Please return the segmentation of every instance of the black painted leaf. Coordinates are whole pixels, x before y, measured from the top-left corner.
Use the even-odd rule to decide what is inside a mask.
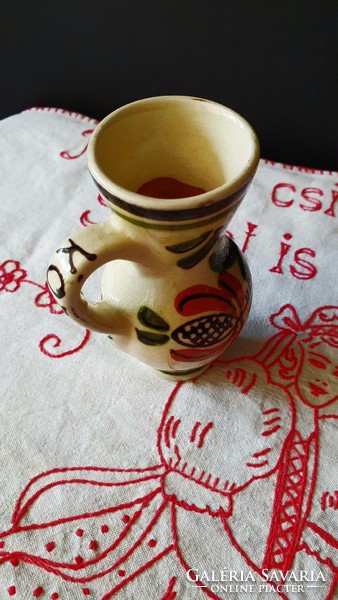
[[[179,260],[177,263],[178,266],[184,269],[189,269],[193,267],[206,257],[209,252],[219,239],[219,235],[221,228],[217,229],[207,242],[200,248],[195,252]]]
[[[167,335],[163,334],[159,334],[146,331],[135,328],[138,340],[142,343],[146,345],[153,346],[162,345],[166,343],[167,343],[170,338]]]
[[[234,263],[239,257],[239,251],[236,244],[231,238],[227,236],[223,238],[221,247],[215,252],[210,256],[209,263],[210,268],[215,272],[220,273],[225,270],[229,270]]]
[[[141,306],[138,312],[138,320],[145,326],[155,330],[162,331],[168,331],[170,327],[166,321],[150,308],[146,306]]]
[[[209,231],[193,239],[174,245],[170,246],[166,246],[167,250],[173,253],[179,254],[184,253],[195,248],[201,244],[201,243],[207,239],[211,233],[211,231]]]
[[[214,272],[219,273],[227,271],[237,262],[241,275],[245,281],[251,281],[251,275],[245,259],[241,252],[235,243],[229,236],[224,239],[224,245],[211,255],[209,259],[209,266]]]
[[[248,266],[244,256],[240,253],[238,257],[238,262],[241,274],[244,280],[251,282],[251,274]]]

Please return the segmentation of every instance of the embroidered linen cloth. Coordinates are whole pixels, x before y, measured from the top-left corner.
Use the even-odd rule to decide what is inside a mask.
[[[1,122],[0,287],[1,334],[0,435],[1,450],[0,521],[0,598],[103,599],[197,600],[202,598],[259,599],[274,598],[324,600],[338,597],[336,583],[338,564],[338,482],[337,478],[338,390],[337,173],[308,170],[262,160],[250,191],[229,226],[229,232],[247,257],[253,277],[254,297],[250,317],[235,345],[196,381],[176,384],[160,378],[145,366],[115,349],[106,337],[82,329],[65,317],[46,287],[45,275],[48,259],[61,240],[72,231],[109,217],[87,171],[85,151],[95,120],[58,109],[32,109]],[[87,293],[95,298],[96,282],[87,283]]]

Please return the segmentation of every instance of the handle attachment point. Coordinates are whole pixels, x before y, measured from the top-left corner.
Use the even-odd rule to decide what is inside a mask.
[[[85,327],[95,331],[107,334],[118,333],[125,333],[130,327],[130,322],[122,308],[114,307],[103,300],[98,302],[87,301],[82,295],[81,290],[84,284],[91,274],[104,264],[116,259],[135,260],[140,257],[140,244],[125,234],[111,218],[104,222],[90,225],[72,235],[57,249],[52,257],[47,270],[47,283],[50,291],[66,314],[71,318]]]

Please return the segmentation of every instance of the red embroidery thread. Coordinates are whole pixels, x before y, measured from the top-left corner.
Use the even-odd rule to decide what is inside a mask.
[[[53,314],[58,315],[63,314],[63,310],[59,306],[51,294],[46,283],[42,285],[31,280],[27,279],[27,272],[20,267],[20,262],[9,259],[0,264],[0,292],[3,291],[12,293],[17,291],[24,282],[41,290],[36,296],[34,300],[35,306],[39,308],[47,308]],[[39,341],[39,348],[42,353],[50,358],[61,358],[75,353],[82,349],[89,339],[90,335],[89,330],[85,330],[84,336],[79,345],[74,348],[59,353],[55,353],[48,349],[48,345],[51,344],[53,348],[57,348],[61,345],[62,341],[56,334],[49,334]]]
[[[55,334],[49,334],[44,337],[39,343],[39,348],[42,353],[50,358],[62,358],[69,355],[76,353],[82,349],[86,344],[89,339],[90,335],[90,331],[86,328],[84,336],[82,340],[79,345],[74,348],[58,353],[54,353],[46,348],[50,342],[53,348],[59,348],[62,342],[59,336]]]
[[[243,357],[228,361],[217,361],[216,365],[223,369],[224,379],[238,388],[240,394],[248,393],[263,377],[266,385],[273,385],[274,394],[283,391],[290,415],[290,432],[281,438],[278,459],[275,464],[269,462],[275,449],[272,440],[248,454],[248,460],[243,464],[251,470],[241,483],[226,480],[202,467],[202,463],[192,466],[182,447],[182,435],[190,454],[198,448],[197,456],[201,456],[209,446],[207,432],[212,440],[218,424],[216,420],[207,422],[202,413],[195,416],[200,420],[185,422],[186,415],[178,409],[177,396],[184,382],[179,382],[173,389],[164,408],[157,436],[157,448],[161,463],[144,469],[101,469],[93,467],[54,469],[32,479],[20,495],[14,509],[11,529],[0,534],[3,539],[16,533],[44,529],[82,519],[100,518],[105,514],[122,511],[120,519],[125,525],[109,547],[90,559],[63,563],[53,561],[23,552],[0,552],[0,565],[13,560],[29,563],[66,581],[84,584],[114,572],[124,579],[113,586],[104,596],[106,600],[112,597],[131,581],[173,550],[186,571],[189,567],[180,547],[176,518],[177,510],[184,510],[201,514],[207,513],[206,518],[219,519],[227,539],[251,569],[262,576],[262,568],[278,568],[284,572],[291,565],[296,553],[302,550],[307,551],[301,540],[302,531],[305,526],[332,548],[338,550],[338,541],[315,523],[307,521],[310,509],[318,466],[318,401],[324,407],[336,398],[324,399],[316,392],[311,400],[297,386],[308,357],[305,350],[309,346],[311,359],[317,361],[317,368],[321,369],[321,345],[338,349],[338,307],[320,307],[302,324],[292,305],[286,305],[270,317],[270,324],[279,330],[254,357]],[[151,490],[142,496],[136,493],[132,500],[92,512],[63,517],[47,523],[21,524],[21,520],[37,500],[43,502],[43,494],[60,485],[60,492],[67,485],[116,488],[120,486],[135,486],[148,481]],[[271,510],[272,517],[262,565],[255,564],[246,551],[236,540],[236,531],[231,531],[228,519],[232,510],[231,498],[237,496],[255,480],[267,478],[276,473],[275,499]],[[161,515],[169,513],[170,502],[170,533],[173,541],[132,573],[125,563],[137,549],[143,547],[148,552],[156,545],[153,530]],[[98,564],[118,547],[139,520],[143,511],[153,501],[162,499],[157,508],[130,546],[126,548],[104,569]],[[281,409],[269,406],[261,409],[262,437],[279,435],[283,422]],[[296,428],[295,394],[299,394],[298,403],[302,402],[313,418],[313,431],[303,439]],[[198,486],[194,497],[198,503],[198,488],[209,494],[210,502],[197,507],[188,495],[189,486]],[[166,493],[166,479],[172,476],[179,476],[183,492],[178,498],[171,489]],[[319,562],[335,568],[331,559],[319,556],[309,549]],[[291,355],[294,377],[289,377],[284,363]],[[111,473],[117,481],[101,481],[98,476]],[[204,586],[200,591],[211,598],[218,597]],[[86,575],[86,567],[96,565],[99,570]],[[331,503],[328,492],[321,502],[325,507]],[[335,579],[328,583],[333,594],[336,583]],[[102,534],[108,531],[108,525],[100,525]],[[212,501],[220,508],[214,510]],[[248,364],[255,370],[251,373]],[[290,350],[297,343],[296,349]]]
[[[77,119],[91,123],[98,124],[99,122],[98,120],[84,115],[80,113],[74,111],[70,111],[62,108],[54,107],[32,107],[22,112],[51,112],[69,117]]]
[[[337,511],[338,507],[338,490],[336,490],[331,494],[327,491],[323,493],[321,499],[320,503],[322,512],[328,508],[332,508]]]
[[[65,159],[70,160],[76,159],[82,156],[86,151],[88,146],[88,141],[81,151],[77,154],[73,155],[71,154],[67,151],[62,151],[60,152],[60,156]],[[87,129],[89,130],[85,130],[80,134],[84,137],[86,137],[92,134],[94,130],[92,129]]]
[[[208,431],[212,428],[213,424],[212,422],[208,422],[202,430],[199,436],[199,439],[197,444],[197,448],[201,448],[203,444],[204,440],[205,437]]]
[[[268,159],[262,158],[262,162],[266,165],[279,168],[281,167],[286,170],[295,171],[302,173],[308,174],[325,175],[337,175],[338,172],[336,171],[317,169],[301,166],[290,165],[283,163],[276,162]]]
[[[169,581],[168,586],[164,594],[161,598],[160,600],[174,600],[176,597],[176,592],[174,591],[174,587],[176,582],[176,578],[174,575]]]

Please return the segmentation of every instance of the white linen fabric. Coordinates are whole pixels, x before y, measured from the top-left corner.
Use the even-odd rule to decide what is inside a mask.
[[[229,226],[229,231],[249,261],[254,285],[253,305],[246,326],[230,350],[196,381],[176,384],[158,377],[150,369],[114,348],[106,337],[88,332],[67,319],[49,293],[45,280],[48,258],[67,233],[109,217],[86,168],[85,148],[96,121],[62,109],[31,109],[0,122],[1,174],[0,235],[0,319],[1,325],[0,388],[1,497],[0,508],[0,598],[92,599],[193,600],[208,598],[329,600],[337,597],[338,543],[337,527],[338,503],[338,282],[337,278],[338,174],[262,161],[249,192]],[[95,297],[96,282],[89,281],[86,292]]]

